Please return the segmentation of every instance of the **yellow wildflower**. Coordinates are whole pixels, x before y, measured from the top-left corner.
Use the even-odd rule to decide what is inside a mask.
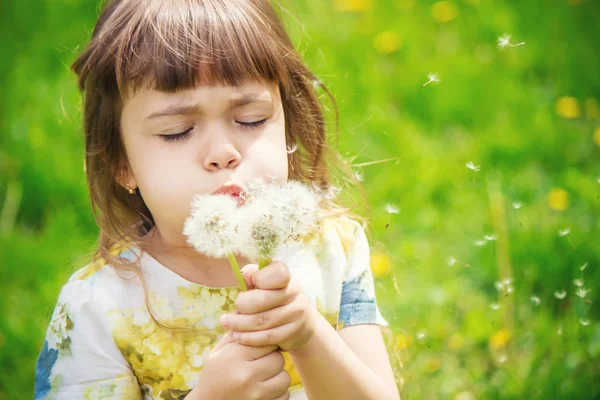
[[[382,54],[390,54],[398,50],[402,46],[402,42],[400,36],[396,32],[390,31],[385,31],[380,33],[374,38],[373,43],[374,46],[377,51]]]
[[[600,126],[594,130],[593,139],[597,146],[600,147]]]
[[[370,261],[371,269],[375,277],[383,277],[388,275],[390,271],[391,263],[389,258],[386,254],[376,251],[371,254]]]
[[[434,4],[431,8],[431,14],[433,18],[436,22],[441,23],[448,22],[453,20],[457,17],[458,13],[458,9],[456,7],[452,2],[448,1],[441,1]]]
[[[362,12],[370,10],[372,7],[372,0],[335,0],[334,5],[335,8],[341,11]]]
[[[459,333],[453,333],[448,340],[448,347],[449,349],[454,350],[458,349],[462,347],[464,343],[464,339],[462,335]]]
[[[581,114],[580,106],[578,101],[575,97],[566,96],[558,99],[556,106],[556,111],[558,115],[566,119],[572,119],[579,118]]]
[[[492,349],[498,349],[504,347],[511,339],[511,332],[507,329],[501,329],[493,334],[490,338],[489,340],[489,344]]]
[[[558,188],[553,188],[550,192],[548,198],[548,202],[551,208],[558,211],[564,211],[568,206],[569,199],[568,194],[564,189]]]
[[[400,350],[408,348],[411,345],[412,341],[410,337],[400,334],[396,336],[396,348]]]

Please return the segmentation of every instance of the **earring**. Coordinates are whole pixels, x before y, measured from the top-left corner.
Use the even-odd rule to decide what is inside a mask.
[[[131,195],[135,194],[135,189],[128,189],[128,193]]]

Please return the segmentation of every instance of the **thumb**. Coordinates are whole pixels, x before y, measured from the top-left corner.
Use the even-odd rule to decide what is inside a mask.
[[[224,336],[211,351],[211,353],[215,353],[221,349],[229,344],[237,342],[233,339],[232,332],[228,331]]]
[[[242,275],[244,279],[245,280],[249,290],[255,288],[254,279],[254,277],[258,271],[258,265],[256,264],[246,264],[241,270]]]

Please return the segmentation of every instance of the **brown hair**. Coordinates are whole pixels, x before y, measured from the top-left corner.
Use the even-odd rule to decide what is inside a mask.
[[[287,145],[298,149],[288,156],[289,178],[313,183],[325,189],[332,184],[327,163],[332,162],[355,183],[353,172],[328,145],[323,111],[315,89],[321,88],[333,102],[337,124],[337,106],[329,91],[304,64],[295,50],[278,16],[268,0],[112,0],[102,10],[89,43],[73,64],[72,69],[78,75],[80,90],[84,92],[83,116],[86,154],[86,171],[93,211],[100,228],[100,237],[96,256],[116,267],[133,270],[143,280],[134,263],[123,260],[112,250],[118,242],[135,243],[154,225],[153,217],[139,193],[131,196],[115,181],[127,157],[120,134],[120,118],[123,101],[141,87],[152,87],[157,90],[169,92],[217,83],[237,86],[251,79],[278,83],[285,115],[285,132]],[[341,213],[349,213],[347,209],[331,205]]]

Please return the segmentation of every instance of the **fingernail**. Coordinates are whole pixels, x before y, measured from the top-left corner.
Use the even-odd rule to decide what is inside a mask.
[[[225,326],[228,325],[231,320],[231,317],[227,314],[223,314],[220,319],[221,325]]]

